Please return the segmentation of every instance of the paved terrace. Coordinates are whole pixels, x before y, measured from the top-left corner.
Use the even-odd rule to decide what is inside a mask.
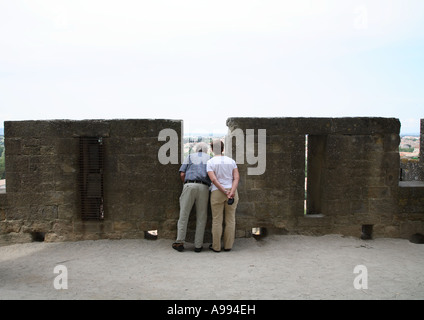
[[[104,240],[54,243],[38,242],[0,246],[0,299],[167,299],[171,300],[188,299],[239,299],[243,300],[272,299],[424,299],[424,245],[411,243],[407,240],[382,238],[367,241],[338,235],[308,236],[285,235],[267,237],[259,241],[252,238],[237,239],[232,252],[215,253],[207,249],[207,243],[201,253],[194,253],[192,244],[188,243],[185,252],[180,253],[172,249],[170,240]],[[55,278],[64,275],[63,271],[54,272],[54,268],[59,265],[66,266],[68,289],[54,289]],[[354,278],[365,276],[364,270],[354,273],[354,269],[358,264],[366,267],[368,288],[354,289]]]

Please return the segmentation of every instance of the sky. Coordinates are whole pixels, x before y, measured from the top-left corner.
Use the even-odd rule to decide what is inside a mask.
[[[420,0],[255,0],[137,0],[102,1],[80,0],[0,0],[0,128],[7,120],[88,119],[167,119],[184,120],[184,132],[227,133],[226,119],[231,117],[396,117],[401,121],[401,133],[420,133],[420,119],[424,117],[424,1]]]

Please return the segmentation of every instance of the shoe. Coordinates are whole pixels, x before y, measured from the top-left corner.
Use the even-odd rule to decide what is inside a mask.
[[[231,251],[231,249],[224,249],[225,252],[227,252]]]
[[[217,251],[213,249],[212,244],[210,244],[209,247],[209,249],[217,253],[221,252],[219,251]]]
[[[172,248],[180,252],[182,252],[184,250],[184,246],[183,243],[173,243],[172,246]]]
[[[202,251],[203,247],[199,247],[201,248],[195,248],[194,251],[198,253]]]

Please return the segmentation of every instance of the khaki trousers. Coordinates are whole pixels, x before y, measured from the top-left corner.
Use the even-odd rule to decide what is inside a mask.
[[[180,213],[177,228],[177,237],[176,242],[181,243],[185,242],[187,227],[191,211],[194,203],[196,207],[196,227],[194,244],[196,248],[200,248],[203,246],[204,234],[207,220],[207,216],[209,197],[209,188],[207,185],[195,183],[185,183],[180,198]]]
[[[213,240],[212,247],[215,251],[221,251],[221,240],[223,229],[223,222],[225,216],[225,222],[224,235],[223,239],[224,249],[232,249],[235,237],[235,214],[239,198],[237,190],[234,198],[234,202],[231,206],[227,204],[228,199],[226,195],[219,190],[211,191],[211,200],[212,222],[212,236]]]

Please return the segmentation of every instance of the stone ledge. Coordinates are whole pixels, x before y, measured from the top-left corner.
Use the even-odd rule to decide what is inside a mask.
[[[424,181],[399,181],[399,187],[403,188],[408,187],[424,187]]]

